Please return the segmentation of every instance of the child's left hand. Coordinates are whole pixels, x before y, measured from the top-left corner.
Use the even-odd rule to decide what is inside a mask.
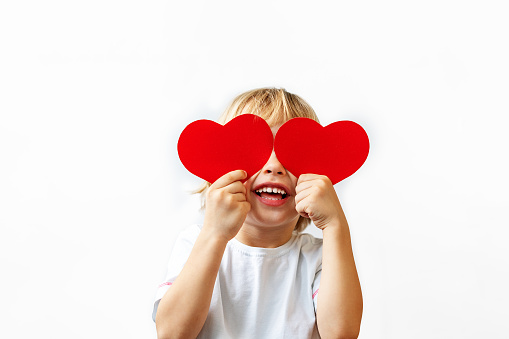
[[[327,176],[312,174],[302,174],[297,181],[295,201],[297,211],[302,217],[310,218],[315,225],[322,230],[331,225],[339,226],[344,223],[346,224],[346,218],[343,211],[336,193],[332,184]]]

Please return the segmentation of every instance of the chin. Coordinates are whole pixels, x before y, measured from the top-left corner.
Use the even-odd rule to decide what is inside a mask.
[[[261,227],[271,228],[288,227],[291,225],[294,228],[298,220],[299,215],[297,213],[294,217],[288,216],[281,216],[273,215],[272,217],[270,213],[263,213],[263,215],[253,215],[247,217],[245,223],[251,225]]]

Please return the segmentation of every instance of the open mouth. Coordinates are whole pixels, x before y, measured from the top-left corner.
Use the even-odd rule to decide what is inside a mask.
[[[255,190],[254,192],[259,196],[264,199],[273,200],[282,200],[288,197],[288,194],[284,189],[276,187],[272,187],[264,186],[266,187],[261,187]]]

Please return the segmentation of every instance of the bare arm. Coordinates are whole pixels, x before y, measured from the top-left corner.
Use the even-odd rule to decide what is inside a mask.
[[[300,176],[297,187],[296,208],[301,215],[311,218],[315,225],[323,231],[322,272],[319,291],[317,297],[317,327],[322,338],[357,338],[359,333],[362,314],[362,294],[352,250],[348,223],[331,182],[328,178],[316,175],[307,174]]]
[[[363,306],[361,289],[353,256],[348,225],[345,224],[341,225],[330,225],[323,230],[323,245],[322,274],[320,284],[320,289],[317,296],[317,326],[323,338],[357,338],[359,333]],[[330,336],[325,333],[331,334]]]
[[[240,181],[246,176],[244,171],[235,171],[227,174],[216,181],[209,189],[207,196],[207,205],[205,215],[204,224],[190,255],[180,274],[160,301],[156,315],[156,326],[158,338],[194,338],[199,334],[206,320],[217,274],[227,242],[235,236],[243,223],[250,206],[245,197],[245,188]]]

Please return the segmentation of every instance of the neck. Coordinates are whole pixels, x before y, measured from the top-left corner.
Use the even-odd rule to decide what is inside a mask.
[[[256,226],[244,223],[235,238],[242,243],[252,247],[275,248],[283,245],[289,241],[295,226],[295,223],[283,226],[270,227]]]

